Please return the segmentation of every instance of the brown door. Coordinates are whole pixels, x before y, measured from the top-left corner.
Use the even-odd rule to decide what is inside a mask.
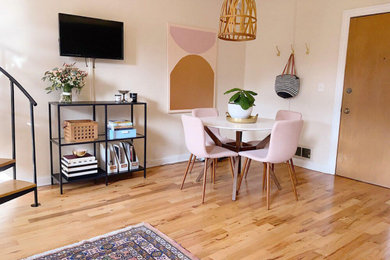
[[[390,13],[383,14],[352,18],[351,20],[346,64],[340,127],[339,141],[336,173],[342,176],[390,188]]]

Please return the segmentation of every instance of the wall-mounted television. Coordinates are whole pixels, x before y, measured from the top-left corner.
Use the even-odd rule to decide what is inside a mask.
[[[92,58],[109,59],[124,60],[124,43],[123,22],[112,21],[93,18],[67,14],[59,13],[59,39],[60,55],[63,56],[79,57]]]

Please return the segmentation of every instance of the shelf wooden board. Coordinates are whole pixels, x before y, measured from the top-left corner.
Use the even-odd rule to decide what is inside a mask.
[[[0,198],[2,198],[21,192],[27,190],[32,189],[36,187],[36,184],[29,182],[17,180],[11,180],[7,181],[0,183]]]
[[[61,146],[74,145],[85,144],[94,143],[98,143],[105,142],[105,138],[104,133],[103,135],[99,135],[97,140],[92,141],[80,142],[68,142],[63,138],[61,138]],[[111,139],[107,139],[108,142],[117,141],[122,141],[136,139],[140,139],[145,138],[145,136],[137,133],[136,137],[126,138]],[[59,142],[58,138],[52,138],[52,142],[58,145],[59,143]]]
[[[11,165],[15,164],[15,160],[13,159],[0,158],[0,168],[6,167]]]

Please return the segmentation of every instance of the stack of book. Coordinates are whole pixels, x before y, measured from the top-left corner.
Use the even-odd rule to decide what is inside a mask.
[[[131,121],[127,120],[109,120],[108,127],[110,129],[114,130],[125,129],[129,129],[133,128],[133,123]]]
[[[71,178],[76,177],[92,174],[96,174],[98,171],[98,162],[94,156],[88,153],[86,155],[82,157],[78,157],[74,155],[66,155],[62,157],[61,164],[62,172],[67,178]]]
[[[131,121],[127,120],[110,120],[107,126],[108,130],[107,132],[108,134],[108,138],[112,140],[115,139],[121,139],[132,138],[136,137],[136,129],[133,128],[133,124]]]

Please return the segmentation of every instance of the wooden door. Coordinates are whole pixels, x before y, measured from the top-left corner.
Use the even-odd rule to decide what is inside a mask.
[[[351,20],[346,64],[340,127],[336,174],[358,180],[390,188],[390,13],[352,18]]]

